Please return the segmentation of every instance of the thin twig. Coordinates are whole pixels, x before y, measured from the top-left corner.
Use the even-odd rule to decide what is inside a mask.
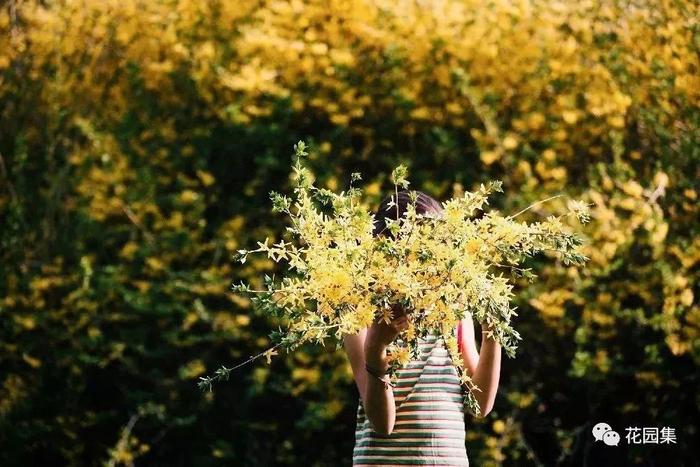
[[[232,371],[241,367],[259,358],[269,352],[276,349],[282,345],[282,343],[280,342],[271,348],[251,357],[247,360],[235,366],[230,369]]]
[[[524,271],[531,268],[523,268],[517,267],[513,265],[509,265],[498,263],[492,263],[492,266],[508,268],[520,270]]]
[[[118,441],[117,446],[127,443],[134,426],[140,417],[140,414],[133,414],[130,418],[127,424],[122,431],[120,438]],[[109,460],[108,466],[112,467],[116,465],[114,457]],[[129,465],[133,465],[133,461],[132,463]]]
[[[555,198],[563,196],[563,194],[559,194],[551,197],[544,200],[542,200],[532,204],[514,215],[510,216],[507,217],[510,219],[512,219],[532,208],[538,205]]]
[[[138,219],[128,206],[119,199],[119,203],[122,209],[132,223],[138,227],[144,234],[147,240],[152,243],[153,241],[153,235],[144,228],[140,223]]]
[[[395,194],[396,210],[397,222],[399,219],[399,211],[398,192],[398,186],[399,185],[395,184]]]
[[[19,35],[18,30],[17,6],[15,0],[10,0],[9,5],[9,12],[11,27],[11,35],[12,41],[16,43]]]

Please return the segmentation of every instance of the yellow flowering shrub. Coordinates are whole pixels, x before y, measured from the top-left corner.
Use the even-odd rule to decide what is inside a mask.
[[[0,465],[32,465],[39,458],[76,466],[105,455],[139,403],[167,399],[167,421],[142,420],[136,427],[140,439],[166,437],[142,455],[146,464],[332,464],[346,453],[351,438],[338,428],[356,403],[342,353],[310,346],[293,354],[311,356],[295,380],[290,375],[302,364],[284,356],[241,375],[241,383],[203,397],[179,371],[198,358],[210,372],[215,362],[257,354],[269,346],[266,330],[286,322],[254,310],[244,294],[227,294],[232,276],[262,288],[262,274],[275,274],[286,260],[259,255],[234,266],[229,256],[255,239],[275,238],[283,228],[281,218],[260,218],[266,192],[288,186],[287,147],[309,134],[309,159],[319,186],[334,191],[347,184],[346,174],[362,170],[368,204],[376,204],[398,162],[410,164],[412,184],[440,199],[456,198],[490,180],[502,180],[505,195],[494,201],[501,212],[515,212],[558,191],[593,205],[581,253],[590,258],[587,267],[565,266],[548,254],[531,259],[539,280],[513,279],[519,331],[528,347],[504,367],[503,395],[528,394],[528,406],[499,396],[493,411],[499,419],[517,418],[497,452],[507,458],[581,463],[586,444],[579,422],[595,415],[655,420],[692,433],[700,429],[691,388],[700,362],[700,248],[697,168],[700,164],[700,47],[697,39],[700,4],[694,0],[491,0],[389,1],[385,0],[9,0],[0,7],[0,312],[4,325],[0,332],[0,412],[8,447],[0,456]],[[496,465],[496,450],[483,449],[492,432],[475,420],[466,443],[476,465]],[[665,463],[690,464],[697,458],[689,437],[680,436],[678,449],[663,455]],[[244,417],[261,402],[284,406],[276,418],[253,424]],[[187,454],[170,449],[170,419],[189,440]],[[346,412],[324,424],[325,404],[341,400]],[[362,301],[354,304],[358,321],[367,322],[376,310]],[[553,215],[565,214],[570,204],[562,197],[547,205]],[[347,276],[336,270],[337,289],[323,288],[335,300]],[[544,213],[537,205],[521,217],[529,222]],[[630,451],[626,462],[639,465],[649,459]],[[552,441],[528,447],[526,441],[541,435]],[[483,247],[475,240],[464,248],[474,256]],[[583,402],[577,396],[593,385],[597,391]],[[297,416],[303,409],[305,429],[298,429]],[[309,451],[320,439],[329,449]]]
[[[564,265],[582,265],[588,258],[579,251],[583,241],[563,225],[561,216],[549,216],[544,222],[522,223],[513,219],[523,212],[504,217],[495,209],[475,220],[476,211],[483,211],[491,192],[502,191],[500,181],[495,181],[443,203],[445,216],[428,216],[416,213],[415,204],[417,193],[411,192],[411,201],[403,218],[386,220],[389,236],[373,237],[374,215],[366,211],[360,203],[362,191],[351,184],[362,176],[354,172],[349,190],[340,194],[315,186],[313,173],[300,161],[308,155],[305,142],[295,144],[295,176],[294,199],[272,191],[273,211],[288,214],[292,225],[287,228],[297,242],[282,240],[271,246],[267,237],[256,250],[238,250],[239,261],[244,264],[249,253],[264,253],[275,262],[288,261],[288,271],[279,283],[266,275],[266,290],[254,290],[244,284],[232,287],[234,291],[258,293],[252,300],[255,305],[288,322],[287,333],[274,335],[286,349],[293,349],[308,341],[322,343],[327,336],[334,335],[339,346],[344,335],[355,334],[378,320],[390,323],[396,304],[408,312],[409,326],[400,340],[389,346],[388,353],[393,380],[397,370],[419,356],[418,339],[431,334],[441,335],[463,382],[470,384],[465,402],[473,412],[481,413],[472,391],[479,390],[464,370],[455,333],[458,323],[468,313],[481,323],[486,323],[508,356],[514,357],[520,335],[510,323],[516,311],[511,306],[512,286],[501,270],[532,280],[536,276],[528,269],[519,267],[524,260],[545,251],[559,254]],[[569,214],[584,222],[588,221],[588,205],[571,201]],[[396,189],[408,186],[406,166],[398,166],[391,175]],[[200,377],[200,387],[211,389],[212,377]],[[317,209],[315,201],[330,208],[330,214]],[[229,369],[222,367],[216,376],[228,377]],[[264,353],[269,363],[274,347]]]

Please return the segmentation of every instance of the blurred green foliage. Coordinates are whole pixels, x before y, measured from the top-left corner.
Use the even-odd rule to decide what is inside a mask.
[[[374,207],[390,185],[390,169],[407,162],[412,186],[443,200],[486,180],[502,179],[505,195],[492,207],[512,213],[559,191],[595,203],[589,228],[591,264],[583,271],[534,263],[541,282],[519,291],[517,327],[524,339],[517,359],[503,361],[501,390],[490,418],[468,421],[467,451],[474,465],[580,464],[593,453],[590,427],[603,419],[620,431],[625,426],[675,426],[678,445],[621,447],[619,463],[677,465],[697,460],[699,332],[700,318],[698,207],[700,101],[698,4],[691,1],[518,1],[371,2],[358,0],[237,2],[184,0],[8,1],[0,10],[0,465],[350,465],[357,395],[345,356],[332,347],[308,349],[239,370],[211,393],[200,393],[196,377],[264,350],[277,324],[228,290],[239,278],[255,285],[274,265],[260,257],[235,265],[231,255],[260,238],[279,238],[285,219],[272,213],[268,193],[288,188],[292,147],[300,138],[310,143],[312,168],[327,189],[346,189],[352,172],[362,172],[368,203]],[[566,207],[554,203],[529,214],[560,213]]]

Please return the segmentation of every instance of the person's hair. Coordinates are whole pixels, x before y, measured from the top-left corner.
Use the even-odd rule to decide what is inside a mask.
[[[435,217],[443,216],[444,210],[440,202],[423,192],[418,190],[399,190],[397,198],[397,193],[392,193],[382,200],[375,216],[375,221],[373,235],[375,237],[382,235],[392,236],[390,230],[386,228],[386,219],[389,218],[394,220],[401,219],[404,215],[407,209],[408,204],[412,202],[409,195],[410,191],[414,191],[418,194],[415,202],[416,214],[431,215]],[[393,200],[398,206],[398,216],[396,205],[392,205],[388,210],[389,203]]]

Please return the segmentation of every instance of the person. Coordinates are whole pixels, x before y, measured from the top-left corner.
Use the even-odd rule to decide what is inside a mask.
[[[387,324],[376,319],[372,325],[344,338],[344,345],[359,393],[353,462],[353,466],[412,465],[469,466],[469,461],[466,450],[465,406],[462,399],[466,388],[460,383],[457,370],[449,356],[442,337],[430,336],[418,340],[420,356],[398,371],[395,386],[387,384],[388,378],[385,374],[389,367],[386,349],[408,326],[408,318],[402,309],[394,307],[391,322]],[[484,418],[492,409],[498,387],[500,372],[501,350],[499,343],[485,335],[490,329],[482,329],[481,351],[476,348],[474,326],[471,316],[467,315],[457,326],[459,348],[467,373],[481,390],[474,392]],[[402,217],[410,200],[408,189],[384,198],[375,217],[374,236],[389,234],[384,221],[388,217],[395,219]],[[416,205],[416,213],[442,216],[444,212],[441,203],[419,190]],[[392,197],[398,206],[387,208]]]

